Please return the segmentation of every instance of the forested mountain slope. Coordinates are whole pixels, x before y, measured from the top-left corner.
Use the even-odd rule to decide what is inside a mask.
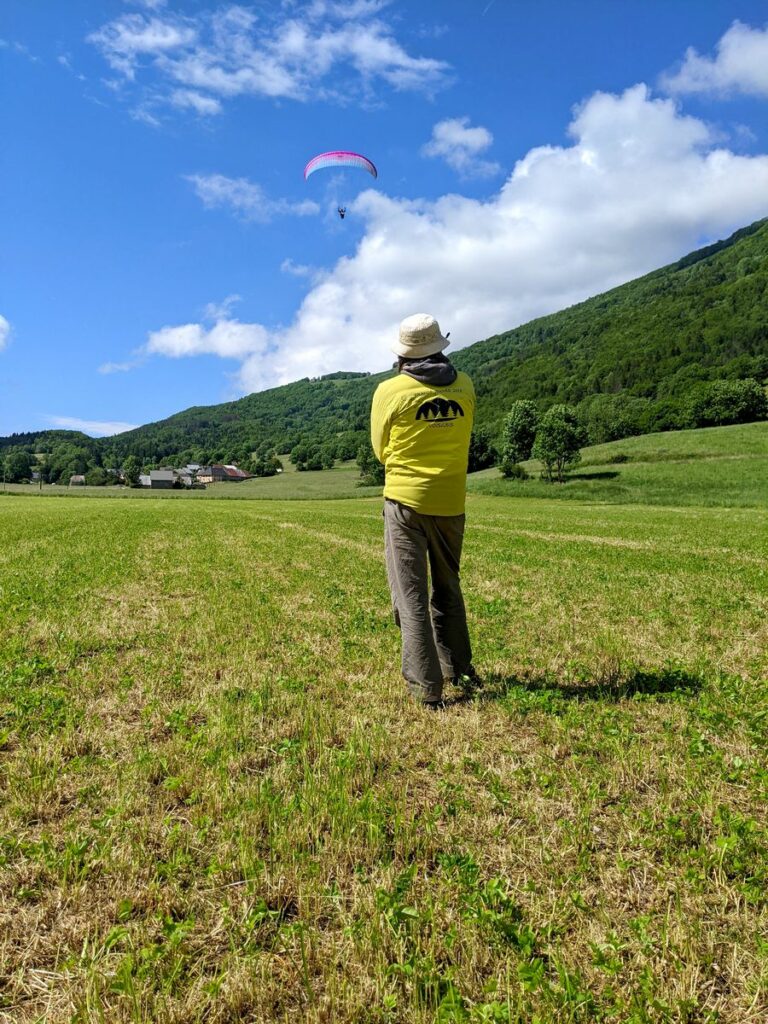
[[[457,354],[454,362],[473,375],[479,395],[479,421],[496,425],[513,399],[531,398],[544,407],[559,401],[577,405],[597,395],[642,399],[644,432],[682,426],[689,397],[699,382],[723,378],[738,379],[753,377],[763,381],[768,375],[768,219],[736,232],[728,239],[692,253],[675,263],[572,307],[473,345]]]
[[[454,354],[454,362],[473,376],[479,396],[478,425],[496,432],[512,400],[530,397],[543,409],[559,401],[577,405],[594,441],[610,440],[612,436],[697,425],[691,420],[690,405],[710,380],[768,379],[768,218],[735,232],[730,238],[697,251],[672,264],[577,305],[474,344]],[[182,453],[205,460],[231,458],[253,450],[286,452],[301,440],[339,445],[338,457],[347,457],[366,434],[371,393],[387,372],[377,375],[341,373],[300,381],[218,405],[188,409],[162,421],[98,442],[104,464],[117,464],[131,452],[145,462],[169,460]],[[15,435],[0,444],[29,444],[31,435]]]
[[[377,383],[387,375],[340,373],[313,380],[308,378],[216,406],[191,408],[162,421],[105,440],[106,450],[134,454],[149,460],[198,446],[209,452],[236,451],[241,448],[251,451],[259,449],[287,452],[303,438],[319,442],[345,434],[356,436],[367,429],[371,395]],[[359,443],[359,437],[354,443],[349,457],[353,457]]]

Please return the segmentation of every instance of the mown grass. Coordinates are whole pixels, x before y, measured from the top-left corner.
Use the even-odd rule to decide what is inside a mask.
[[[496,468],[471,474],[467,487],[474,493],[498,496],[677,506],[768,507],[768,422],[750,424],[644,435],[583,449],[581,462],[562,484],[552,484],[540,479],[542,467],[535,459],[523,464],[530,477],[525,480],[503,479]]]
[[[768,739],[766,513],[752,510],[666,509],[469,498],[464,582],[483,689],[437,716],[410,705],[398,674],[399,638],[390,618],[382,558],[380,502],[44,501],[0,498],[0,703],[0,1019],[11,1022],[449,1021],[755,1023],[768,1016],[766,745]]]

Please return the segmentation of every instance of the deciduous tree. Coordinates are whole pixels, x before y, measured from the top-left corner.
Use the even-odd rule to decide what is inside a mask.
[[[504,476],[511,476],[514,472],[513,467],[531,457],[538,421],[538,415],[535,403],[529,400],[518,400],[513,403],[503,423],[500,470]]]
[[[130,487],[138,487],[140,483],[141,464],[135,455],[129,455],[125,460],[123,467],[123,476]]]
[[[578,420],[574,409],[566,405],[554,405],[544,414],[537,430],[532,454],[544,464],[547,477],[551,482],[554,474],[559,481],[563,482],[565,470],[577,464],[581,458],[580,449],[586,442],[585,430]]]

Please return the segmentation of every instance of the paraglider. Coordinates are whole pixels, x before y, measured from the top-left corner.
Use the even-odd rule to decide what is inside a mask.
[[[373,162],[361,154],[349,151],[329,151],[318,155],[309,160],[304,169],[304,176],[305,180],[317,170],[330,167],[355,167],[365,170],[377,179],[377,170]]]
[[[356,168],[368,172],[374,178],[378,177],[377,170],[372,161],[361,154],[349,151],[329,151],[317,155],[308,161],[304,169],[304,176],[305,182],[315,171],[326,168]],[[338,205],[337,210],[340,219],[344,220],[347,210],[346,205]]]

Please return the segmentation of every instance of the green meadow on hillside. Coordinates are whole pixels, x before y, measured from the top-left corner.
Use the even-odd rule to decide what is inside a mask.
[[[583,452],[582,465],[587,466],[616,461],[616,455],[622,455],[634,461],[674,461],[687,459],[732,458],[755,456],[768,457],[768,421],[746,424],[675,431],[631,437],[622,440],[585,448]]]
[[[0,790],[0,1020],[15,1024],[167,1024],[293,1021],[319,1022],[509,1024],[744,1024],[768,1017],[768,837],[766,827],[768,716],[768,512],[756,509],[664,508],[471,497],[463,577],[482,689],[438,716],[409,704],[399,673],[399,639],[390,614],[383,562],[380,500],[303,502],[40,499],[0,495]]]
[[[526,481],[504,480],[496,467],[470,475],[468,482],[469,493],[502,496],[670,505],[736,506],[755,507],[768,505],[768,422],[645,435],[583,449],[582,462],[563,485],[539,481],[540,465],[534,461],[525,464],[532,478]],[[225,498],[324,499],[373,497],[381,493],[381,488],[359,486],[359,470],[354,461],[339,464],[329,471],[297,473],[294,466],[285,459],[285,472],[274,477],[252,479],[241,484],[219,484],[202,491],[154,491],[112,487],[72,488],[46,485],[40,493],[36,485],[7,485],[10,492],[63,496],[124,497],[191,499]]]
[[[503,479],[495,468],[471,475],[467,486],[471,493],[514,497],[678,506],[768,507],[768,422],[750,424],[644,435],[582,449],[582,462],[570,473],[565,484],[553,484],[540,480],[541,465],[534,460],[523,465],[531,477],[523,481]]]

